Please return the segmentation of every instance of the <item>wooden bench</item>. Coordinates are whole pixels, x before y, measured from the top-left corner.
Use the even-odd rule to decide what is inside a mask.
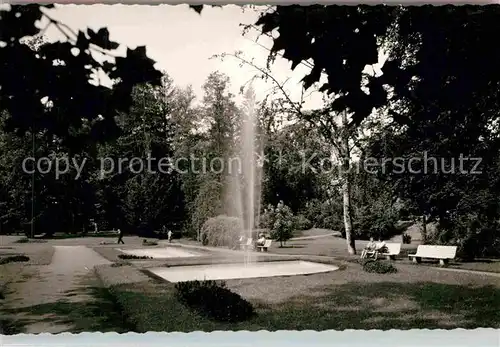
[[[242,250],[246,250],[248,248],[253,248],[253,240],[252,238],[248,238],[246,243],[244,243],[240,244],[240,249]]]
[[[450,259],[454,259],[456,255],[457,247],[455,246],[448,246],[426,245],[419,245],[416,254],[408,254],[409,258],[416,263],[420,263],[422,258],[433,259],[438,259],[441,266],[447,265]]]
[[[268,240],[265,241],[263,245],[259,246],[256,247],[259,249],[259,251],[264,252],[264,251],[267,252],[268,248],[270,248],[272,242],[273,241],[268,239]]]
[[[395,257],[400,254],[401,248],[401,243],[386,243],[385,245],[387,249],[386,250],[385,252],[376,251],[375,259],[379,255],[385,256],[387,260],[395,260]]]

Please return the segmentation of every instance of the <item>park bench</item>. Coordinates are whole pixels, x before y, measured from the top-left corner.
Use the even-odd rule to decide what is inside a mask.
[[[270,248],[272,242],[273,241],[269,239],[265,241],[263,245],[259,246],[257,246],[258,250],[262,252],[266,251],[267,253],[268,248]]]
[[[240,249],[242,250],[246,250],[248,248],[252,248],[253,246],[253,240],[252,238],[248,238],[246,242],[247,243],[241,243],[240,245]]]
[[[395,257],[400,254],[401,248],[401,243],[385,243],[386,249],[382,251],[376,251],[375,258],[377,258],[379,254],[380,255],[385,256],[387,260],[395,260]]]
[[[426,245],[418,245],[416,254],[408,254],[409,257],[413,262],[420,263],[422,258],[433,259],[438,259],[441,266],[445,266],[450,259],[454,259],[456,255],[457,247],[455,246],[448,246]]]

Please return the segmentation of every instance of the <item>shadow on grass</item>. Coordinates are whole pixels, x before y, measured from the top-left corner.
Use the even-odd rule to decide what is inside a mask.
[[[23,333],[28,325],[36,323],[42,323],[68,326],[68,332],[74,333],[87,332],[116,332],[121,333],[130,331],[134,331],[134,327],[129,324],[120,307],[106,289],[98,287],[87,287],[82,289],[71,291],[65,293],[68,298],[78,296],[84,294],[92,296],[89,300],[73,302],[66,300],[32,306],[13,309],[5,308],[1,310],[2,316],[6,317],[1,323],[0,327],[5,335]]]
[[[299,296],[279,305],[266,305],[261,302],[258,306],[261,317],[265,317],[267,329],[273,330],[294,328],[298,330],[353,329],[410,329],[437,328],[442,329],[490,327],[496,328],[500,327],[500,289],[492,286],[477,287],[473,288],[465,286],[433,283],[395,283],[383,282],[366,284],[352,283],[334,287],[317,288],[309,292],[309,296]]]
[[[342,285],[314,288],[308,291],[306,295],[297,296],[282,303],[269,304],[262,301],[251,300],[256,310],[256,316],[248,321],[232,324],[211,321],[186,307],[174,298],[175,290],[171,284],[160,284],[125,285],[114,287],[112,292],[137,327],[138,332],[155,331],[172,331],[187,332],[199,330],[207,331],[222,330],[247,330],[254,331],[263,329],[273,331],[277,330],[376,329],[409,329],[418,328],[443,329],[489,327],[500,328],[500,289],[490,286],[473,288],[464,286],[432,283],[401,283],[383,282],[381,283],[350,283]]]
[[[277,247],[281,249],[300,248],[304,248],[307,246],[303,244],[291,244],[293,245],[287,245],[279,246]]]

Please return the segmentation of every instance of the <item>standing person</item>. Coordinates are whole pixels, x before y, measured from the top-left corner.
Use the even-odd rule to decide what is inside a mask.
[[[94,232],[97,233],[98,233],[98,226],[96,222],[94,222]]]
[[[118,230],[119,233],[118,242],[116,243],[120,244],[120,243],[124,244],[123,237],[124,235],[120,227]]]
[[[168,234],[168,242],[171,243],[172,237],[172,232],[173,231],[169,230],[167,236]]]

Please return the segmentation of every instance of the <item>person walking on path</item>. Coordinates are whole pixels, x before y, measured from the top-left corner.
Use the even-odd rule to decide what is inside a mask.
[[[172,239],[172,232],[173,231],[169,230],[167,236],[168,234],[168,242],[171,243]]]
[[[119,227],[118,231],[119,233],[118,242],[116,243],[121,244],[119,243],[124,244],[123,237],[124,236],[123,232]]]

